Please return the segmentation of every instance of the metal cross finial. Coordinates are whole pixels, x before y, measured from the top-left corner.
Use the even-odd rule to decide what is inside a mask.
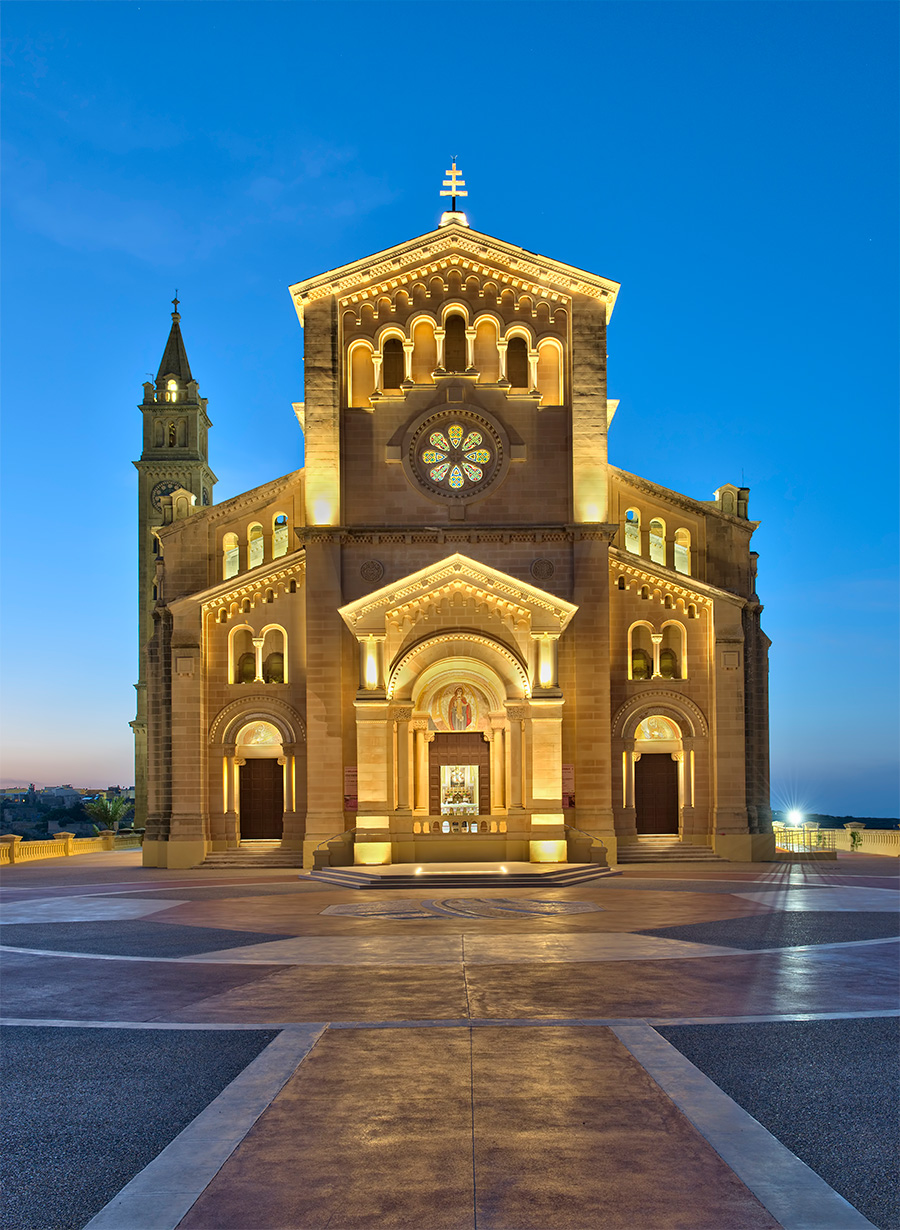
[[[445,170],[445,175],[451,177],[443,181],[443,187],[439,196],[451,196],[451,210],[456,213],[456,197],[469,195],[465,190],[465,182],[461,177],[461,172],[457,170],[456,161],[453,157],[451,169]]]
[[[176,315],[178,313],[178,309],[179,301],[177,293],[177,287],[175,293],[175,297],[172,301],[175,311]]]

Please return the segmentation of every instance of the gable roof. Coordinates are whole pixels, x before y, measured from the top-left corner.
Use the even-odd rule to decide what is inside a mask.
[[[423,266],[455,264],[462,269],[491,272],[495,262],[509,270],[508,282],[532,293],[556,297],[580,294],[606,301],[610,317],[621,284],[454,223],[448,224],[395,246],[293,284],[289,289],[302,325],[304,305],[323,298],[347,295],[378,280],[383,280],[385,291],[412,279]]]

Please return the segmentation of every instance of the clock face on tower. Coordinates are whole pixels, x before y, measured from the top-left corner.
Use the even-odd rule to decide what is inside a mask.
[[[157,512],[161,511],[161,501],[163,497],[169,495],[174,491],[182,487],[183,484],[177,481],[169,480],[158,482],[152,489],[151,494],[151,503]]]
[[[431,496],[444,500],[465,500],[485,493],[501,475],[507,455],[504,441],[496,427],[487,417],[470,406],[465,404],[454,407],[445,405],[439,411],[426,415],[413,429],[405,449],[404,463],[408,475]]]

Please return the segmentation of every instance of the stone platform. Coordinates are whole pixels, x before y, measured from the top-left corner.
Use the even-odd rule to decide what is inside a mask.
[[[607,867],[593,864],[505,862],[449,862],[437,863],[334,867],[316,870],[308,873],[309,878],[341,887],[363,889],[441,887],[493,887],[568,886],[618,874]]]
[[[10,1227],[182,1230],[538,1230],[891,1230],[900,1224],[892,1079],[897,1065],[897,860],[843,853],[829,865],[642,866],[567,887],[552,883],[539,864],[524,887],[475,880],[446,892],[435,880],[383,869],[397,891],[348,889],[290,871],[177,871],[139,867],[139,854],[108,854],[3,869],[3,1006],[8,1039],[5,1215]],[[114,1140],[115,1148],[87,1148],[84,1141]]]

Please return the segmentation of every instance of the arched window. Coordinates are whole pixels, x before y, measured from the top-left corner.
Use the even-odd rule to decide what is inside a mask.
[[[653,649],[650,631],[645,625],[634,625],[629,632],[629,678],[636,680],[649,680],[653,673]]]
[[[375,374],[371,348],[368,343],[361,342],[352,344],[350,353],[348,403],[352,407],[369,407],[371,395],[375,388]]]
[[[528,361],[528,344],[522,337],[514,337],[509,342],[507,350],[507,378],[512,388],[521,389],[527,389],[529,384]]]
[[[384,341],[382,349],[382,387],[386,390],[399,390],[404,380],[404,354],[402,342],[397,337],[391,337]]]
[[[631,508],[626,511],[625,518],[625,549],[630,552],[639,555],[641,551],[641,534],[640,530],[641,520],[639,510]]]
[[[154,447],[160,448],[164,447],[164,425],[162,420],[156,419],[154,426]]]
[[[176,447],[176,425],[174,421],[170,421],[167,426],[167,441],[168,447]]]
[[[289,544],[288,531],[288,520],[286,515],[279,513],[273,519],[273,559],[279,558],[287,553]]]
[[[624,576],[620,576],[617,582],[617,586],[619,590],[626,590],[626,581]]]
[[[431,383],[433,379],[433,373],[437,365],[437,348],[433,323],[429,320],[419,320],[414,327],[413,334],[414,347],[412,362],[412,379],[416,384]]]
[[[492,319],[481,319],[476,326],[475,349],[475,367],[479,371],[481,383],[496,383],[499,379],[500,368],[499,363],[499,353],[497,343],[497,325]]]
[[[263,672],[263,677],[266,683],[274,683],[278,684],[287,682],[285,666],[285,635],[282,629],[277,627],[270,627],[264,631],[264,640],[262,648]]]
[[[254,568],[263,564],[264,554],[264,541],[262,525],[255,523],[249,527],[248,536],[248,568]]]
[[[660,675],[666,679],[679,679],[686,678],[686,630],[681,623],[673,621],[664,625],[662,630],[663,639],[660,651]]]
[[[560,347],[555,341],[549,340],[540,343],[538,347],[537,386],[542,395],[542,405],[547,406],[563,405],[562,360]]]
[[[450,372],[462,372],[466,370],[468,365],[467,360],[466,323],[463,316],[456,314],[448,316],[445,323],[444,368]]]
[[[177,393],[178,386],[176,380],[172,379],[167,382],[167,389],[166,400],[170,402],[176,402],[178,394]]]
[[[187,424],[185,419],[179,419],[177,425],[177,446],[181,448],[187,446]]]
[[[675,570],[685,575],[690,575],[691,570],[690,563],[691,535],[687,529],[680,528],[675,531],[674,542],[674,564]]]
[[[263,673],[265,682],[279,684],[284,683],[284,655],[281,653],[274,652],[267,655],[264,660],[264,664]]]
[[[223,579],[228,579],[238,574],[239,570],[239,544],[237,535],[233,533],[226,533],[223,538]]]
[[[233,629],[229,638],[230,653],[229,658],[229,682],[237,684],[254,682],[256,674],[256,656],[253,641],[254,632],[245,625]]]
[[[665,524],[661,519],[655,518],[650,521],[649,530],[649,553],[652,561],[665,566]]]

